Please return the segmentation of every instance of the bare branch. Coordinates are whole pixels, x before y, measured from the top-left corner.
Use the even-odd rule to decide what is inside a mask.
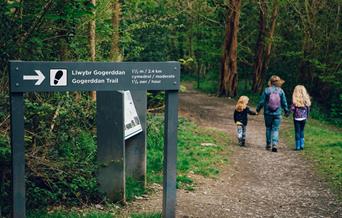
[[[28,31],[23,34],[24,35],[15,41],[18,43],[18,41],[22,42],[22,43],[26,41],[36,29],[40,26],[45,15],[48,12],[52,5],[53,1],[54,0],[49,0],[45,5],[42,10],[39,17],[35,20]]]

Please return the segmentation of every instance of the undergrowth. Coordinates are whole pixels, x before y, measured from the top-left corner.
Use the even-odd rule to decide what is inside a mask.
[[[99,192],[96,180],[96,147],[95,106],[86,93],[76,101],[74,96],[67,94],[43,94],[26,96],[25,105],[25,129],[26,183],[26,204],[28,211],[38,210],[43,211],[47,208],[59,206],[73,207],[104,202],[104,195]],[[177,188],[182,188],[193,191],[196,187],[190,174],[199,174],[205,176],[215,177],[219,172],[219,166],[226,163],[228,158],[227,150],[228,138],[223,133],[208,129],[203,129],[184,118],[179,118],[178,133]],[[148,183],[162,183],[163,170],[164,124],[163,116],[149,114],[147,132],[148,136],[147,143],[148,147],[147,158],[147,177]],[[11,209],[11,200],[3,200],[11,198],[10,184],[11,180],[10,171],[10,155],[8,107],[5,106],[0,115],[1,120],[0,137],[0,161],[1,165],[0,174],[0,210],[2,214],[9,214]],[[136,197],[147,193],[142,184],[130,178],[127,178],[126,191],[127,200],[132,200]],[[217,145],[210,147],[202,146],[201,143],[211,143]],[[37,217],[43,217],[44,212],[37,212]],[[69,213],[71,218],[75,211]],[[55,217],[59,216],[57,210]]]

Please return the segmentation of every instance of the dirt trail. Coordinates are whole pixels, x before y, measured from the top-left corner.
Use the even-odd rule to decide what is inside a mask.
[[[192,90],[180,94],[180,113],[195,120],[202,126],[213,127],[227,132],[234,141],[230,146],[233,152],[226,167],[221,170],[220,176],[216,179],[211,179],[193,175],[197,185],[195,191],[190,192],[182,190],[177,190],[177,217],[308,217],[342,217],[342,205],[338,203],[323,181],[313,173],[311,164],[304,160],[300,152],[296,152],[286,146],[280,141],[278,154],[265,150],[265,131],[263,119],[263,115],[249,117],[249,123],[247,129],[247,147],[240,147],[236,145],[236,127],[232,120],[235,102],[229,99],[210,96]],[[148,199],[138,200],[128,207],[134,210],[140,211],[161,211],[161,190],[159,190]],[[282,126],[290,124],[283,121]]]

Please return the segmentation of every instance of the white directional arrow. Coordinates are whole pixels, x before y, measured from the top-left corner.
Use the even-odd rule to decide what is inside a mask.
[[[44,81],[45,77],[41,71],[39,70],[35,70],[35,71],[37,75],[23,75],[23,80],[37,80],[35,84],[35,85],[39,85]]]

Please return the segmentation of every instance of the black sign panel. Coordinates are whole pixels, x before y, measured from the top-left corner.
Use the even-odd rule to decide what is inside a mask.
[[[180,82],[180,64],[177,62],[110,62],[106,63],[102,62],[40,62],[10,61],[10,80],[11,92],[22,92],[39,91],[49,92],[66,91],[93,91],[132,90],[178,90]]]

